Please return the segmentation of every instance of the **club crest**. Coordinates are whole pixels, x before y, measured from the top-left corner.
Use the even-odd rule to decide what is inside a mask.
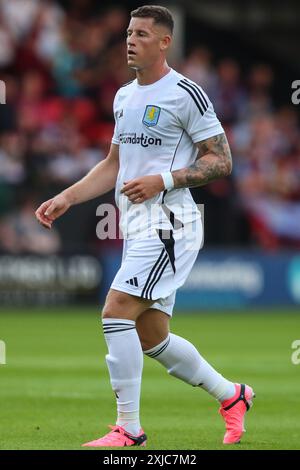
[[[142,122],[147,126],[149,127],[157,125],[160,113],[160,107],[152,105],[147,105],[145,111]]]

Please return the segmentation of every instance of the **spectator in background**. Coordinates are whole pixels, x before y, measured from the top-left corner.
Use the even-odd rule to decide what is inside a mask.
[[[24,1],[16,0],[0,0],[0,14],[3,18],[9,29],[12,35],[17,42],[22,41],[24,37],[29,34],[33,26],[38,14],[41,4],[41,0],[28,0]]]
[[[247,118],[261,114],[265,114],[273,112],[273,105],[272,101],[271,90],[274,78],[273,72],[270,66],[266,64],[257,64],[252,67],[249,74],[247,103],[246,107],[247,109],[246,114]]]
[[[282,110],[276,115],[263,115],[256,117],[245,127],[236,126],[232,142],[236,152],[236,168],[237,182],[243,205],[247,212],[253,231],[256,240],[266,249],[277,248],[282,245],[295,246],[300,246],[300,143],[296,123],[296,116],[293,111]]]
[[[240,120],[246,116],[246,110],[247,100],[246,91],[240,80],[240,69],[238,63],[234,60],[230,58],[227,58],[220,61],[217,70],[217,81],[214,95],[215,97],[215,109],[221,120],[228,125]]]
[[[209,96],[212,94],[215,96],[216,92],[217,82],[217,75],[215,70],[212,65],[212,55],[210,51],[206,48],[202,46],[195,46],[192,50],[183,63],[181,69],[181,73],[189,77],[193,81],[201,86]]]
[[[36,19],[37,38],[35,48],[35,52],[40,59],[49,63],[53,62],[54,58],[56,54],[62,46],[62,29],[65,18],[65,12],[57,2],[50,2],[42,2]]]
[[[53,59],[52,66],[52,73],[56,83],[58,94],[70,98],[84,95],[84,88],[77,74],[84,68],[85,58],[81,48],[81,36],[85,27],[79,24],[71,25],[66,22],[63,29],[63,38],[61,46]]]
[[[11,132],[0,135],[0,185],[2,181],[16,186],[22,183],[25,179],[26,174],[26,170],[24,158],[25,142],[24,138],[16,132]]]
[[[41,72],[36,70],[32,70],[24,73],[21,84],[21,94],[18,105],[19,125],[22,130],[29,133],[33,132],[39,129],[48,118],[45,107],[46,97],[45,99],[47,85]]]
[[[1,46],[0,51],[0,69],[4,69],[12,63],[15,57],[15,46],[14,39],[8,27],[5,22],[0,9],[0,42]]]

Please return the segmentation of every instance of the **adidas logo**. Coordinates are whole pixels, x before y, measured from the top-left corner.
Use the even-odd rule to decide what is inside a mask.
[[[133,277],[135,278],[132,278],[126,281],[126,283],[127,283],[136,287],[138,287],[138,284],[137,277]]]

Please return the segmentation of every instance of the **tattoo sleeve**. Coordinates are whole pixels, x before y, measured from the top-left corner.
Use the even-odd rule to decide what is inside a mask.
[[[199,150],[196,161],[191,166],[178,170],[171,171],[174,181],[174,187],[177,188],[194,187],[201,186],[220,178],[227,176],[231,173],[232,163],[231,153],[227,139],[224,133],[207,139],[196,144]]]

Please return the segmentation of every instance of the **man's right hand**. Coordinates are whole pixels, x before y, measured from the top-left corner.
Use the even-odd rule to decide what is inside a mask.
[[[58,194],[57,196],[42,203],[35,213],[37,220],[46,228],[51,229],[53,221],[62,215],[68,210],[71,205],[67,198],[64,194]]]

